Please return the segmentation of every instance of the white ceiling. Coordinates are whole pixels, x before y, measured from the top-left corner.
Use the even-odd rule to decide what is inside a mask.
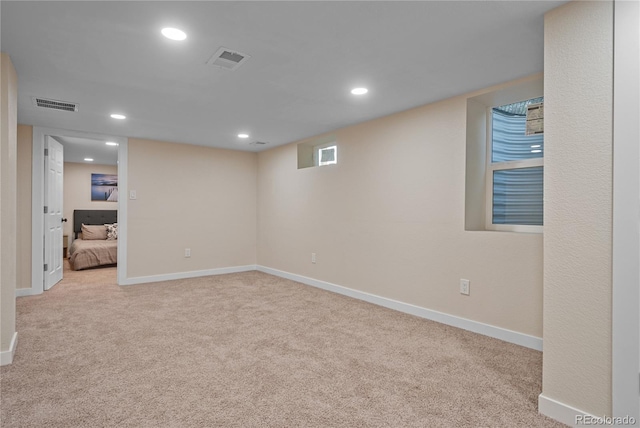
[[[66,136],[54,136],[54,139],[61,143],[64,148],[64,162],[87,163],[105,165],[116,165],[118,160],[118,147],[105,145],[108,139],[99,139],[85,138]],[[92,158],[93,162],[88,162],[83,159]]]
[[[543,70],[543,13],[565,2],[561,1],[290,2],[143,2],[15,2],[1,1],[1,47],[12,59],[19,78],[18,115],[19,123],[129,137],[144,138],[242,150],[258,151],[538,72]],[[250,59],[234,72],[220,69],[205,63],[221,46],[250,55]],[[41,109],[31,103],[34,96],[79,103],[79,111],[74,113]],[[167,25],[183,29],[189,36],[183,43],[162,38],[160,30]],[[357,98],[348,92],[355,86],[367,86],[370,93]],[[112,120],[108,114],[116,112],[128,115],[125,121]],[[235,136],[242,131],[252,136],[244,141]],[[265,146],[251,146],[255,140],[270,142]]]

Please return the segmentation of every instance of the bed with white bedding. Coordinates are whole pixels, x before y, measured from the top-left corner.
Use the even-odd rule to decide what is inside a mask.
[[[68,255],[71,269],[78,270],[102,266],[113,266],[117,264],[117,210],[74,210],[74,239],[69,248]]]

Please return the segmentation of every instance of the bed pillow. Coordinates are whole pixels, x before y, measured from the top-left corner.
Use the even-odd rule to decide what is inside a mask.
[[[104,225],[88,225],[82,224],[81,228],[82,234],[82,240],[107,240],[107,231]]]
[[[106,224],[104,225],[106,229],[106,239],[109,240],[117,240],[118,238],[118,225],[119,224],[116,223],[112,224]]]

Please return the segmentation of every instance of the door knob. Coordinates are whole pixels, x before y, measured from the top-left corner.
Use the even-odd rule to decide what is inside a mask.
[[[62,218],[61,221],[62,222],[67,222],[67,219],[66,218]]]

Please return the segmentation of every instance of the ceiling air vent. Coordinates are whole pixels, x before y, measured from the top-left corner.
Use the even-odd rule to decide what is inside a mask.
[[[257,141],[250,143],[250,145],[257,146],[267,145],[269,143],[267,142],[260,141]]]
[[[230,70],[234,70],[236,69],[251,57],[248,55],[244,54],[222,47],[207,61],[207,64],[217,66],[224,69]]]
[[[35,106],[45,108],[64,111],[74,112],[78,112],[78,107],[77,103],[70,102],[64,101],[41,98],[37,97],[33,97],[33,102]]]

